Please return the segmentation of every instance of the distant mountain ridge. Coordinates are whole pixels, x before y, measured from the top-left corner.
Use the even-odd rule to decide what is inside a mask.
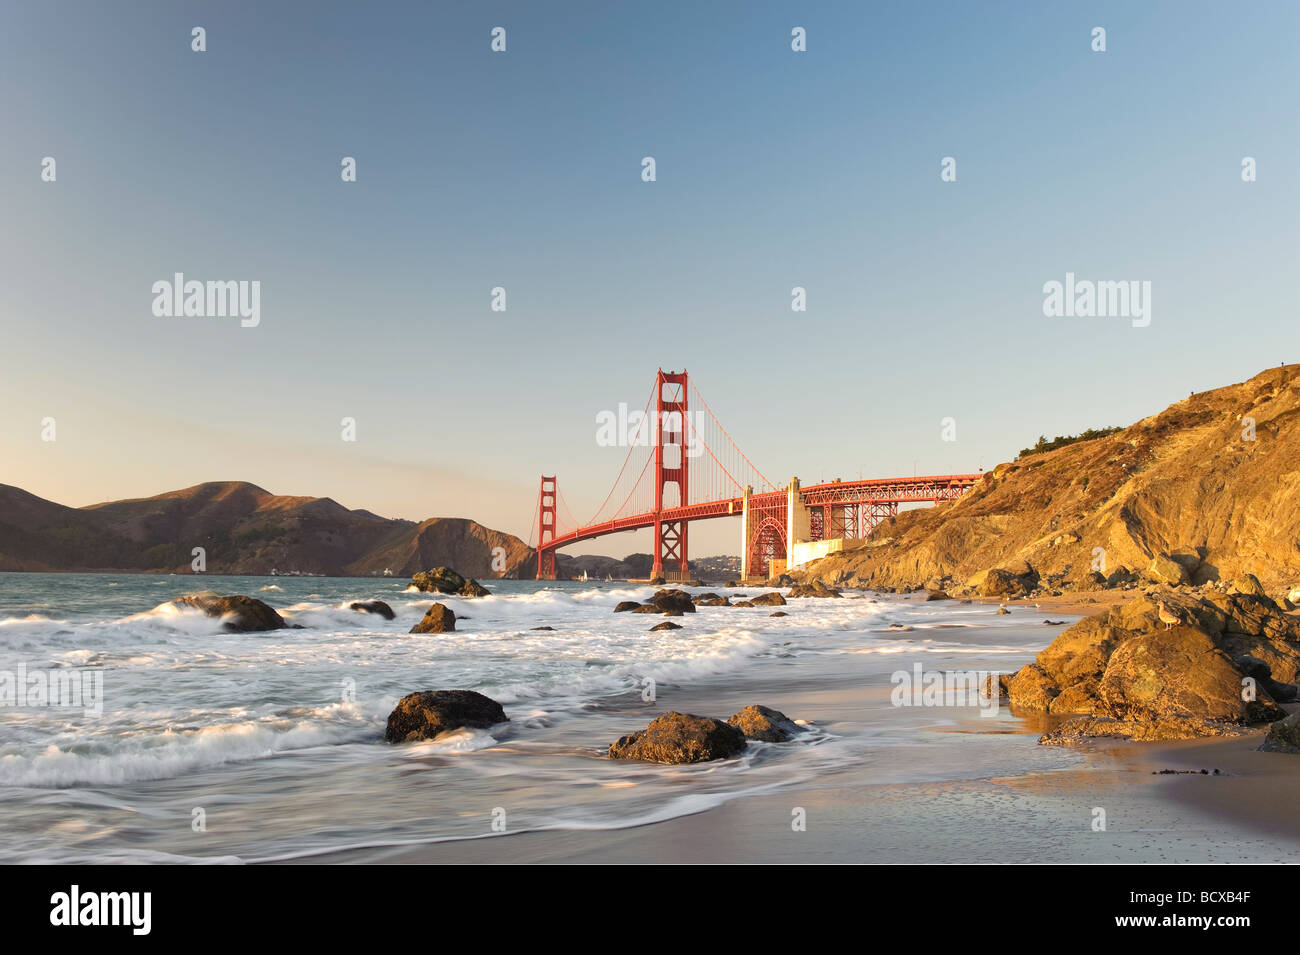
[[[269,574],[272,570],[343,576],[365,576],[389,571],[404,577],[433,566],[448,565],[471,577],[533,577],[536,552],[517,537],[464,518],[432,518],[423,522],[382,518],[367,510],[349,510],[330,498],[275,495],[247,481],[208,482],[150,497],[109,502],[78,508],[62,506],[10,485],[0,485],[0,571],[111,571],[190,572],[193,547],[204,547],[208,574]],[[505,570],[493,569],[494,549],[501,548]]]

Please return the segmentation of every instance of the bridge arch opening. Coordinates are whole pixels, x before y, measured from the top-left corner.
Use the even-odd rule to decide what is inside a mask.
[[[786,555],[785,527],[778,520],[769,517],[762,522],[755,532],[749,560],[750,574],[764,577],[769,576],[771,560],[784,560]]]

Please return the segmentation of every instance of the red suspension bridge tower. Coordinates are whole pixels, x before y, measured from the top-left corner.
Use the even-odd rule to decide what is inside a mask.
[[[543,546],[556,538],[556,476],[541,476],[538,514],[539,518],[538,529],[538,564],[537,575],[538,579],[555,579],[555,549]]]
[[[664,520],[665,505],[671,508],[681,508],[687,506],[689,490],[688,458],[685,434],[688,426],[688,376],[685,370],[681,373],[665,373],[659,369],[656,383],[655,454],[654,544],[652,577],[670,577],[676,580],[690,580],[687,553],[687,523],[684,519]],[[676,488],[676,494],[665,495],[665,489]]]

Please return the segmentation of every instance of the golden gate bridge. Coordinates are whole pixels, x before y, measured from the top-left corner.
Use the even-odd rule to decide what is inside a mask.
[[[848,480],[802,487],[797,478],[779,488],[753,465],[719,422],[687,374],[659,370],[634,435],[625,435],[628,452],[609,492],[590,518],[577,522],[559,492],[556,475],[542,476],[534,515],[539,579],[555,579],[556,553],[561,547],[602,536],[642,528],[654,528],[652,576],[677,581],[689,580],[687,541],[690,522],[727,517],[741,518],[741,578],[765,578],[832,549],[846,540],[865,538],[881,520],[898,513],[899,504],[953,501],[983,477],[983,473]]]

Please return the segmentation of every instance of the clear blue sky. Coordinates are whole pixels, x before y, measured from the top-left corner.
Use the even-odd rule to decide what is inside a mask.
[[[394,517],[468,516],[526,537],[540,472],[555,472],[574,512],[596,508],[624,454],[595,444],[595,414],[625,401],[640,408],[657,367],[685,368],[746,453],[773,479],[970,471],[1009,459],[1037,437],[1132,421],[1185,396],[1300,357],[1293,290],[1300,212],[1297,43],[1300,8],[1291,3],[707,3],[80,3],[15,0],[0,8],[0,313],[3,353],[0,480],[70,505],[151,494],[208,480],[247,479],[278,493],[322,495]],[[193,278],[260,280],[262,323],[154,317],[151,284],[180,270]],[[1042,284],[1070,271],[1083,278],[1152,281],[1152,322],[1043,317]],[[738,551],[732,521],[693,531],[694,554]],[[646,537],[593,542],[585,550],[619,554],[649,547]],[[790,312],[790,289],[808,288],[808,313]],[[341,417],[357,418],[358,442],[339,441]],[[791,27],[807,28],[808,53],[790,51]],[[508,312],[488,310],[493,286],[507,288]],[[357,158],[358,182],[340,181],[341,157]],[[1258,182],[1241,182],[1241,157],[1257,158]],[[492,27],[507,28],[507,53],[490,52]],[[957,182],[939,181],[942,157],[957,158]],[[207,53],[190,51],[191,27],[207,29]],[[658,182],[642,183],[640,159],[657,159]],[[1092,27],[1107,28],[1107,53],[1090,50]],[[42,157],[56,157],[57,182],[40,181]],[[56,417],[57,442],[40,441],[40,420]],[[957,442],[939,440],[943,417],[957,418]]]

